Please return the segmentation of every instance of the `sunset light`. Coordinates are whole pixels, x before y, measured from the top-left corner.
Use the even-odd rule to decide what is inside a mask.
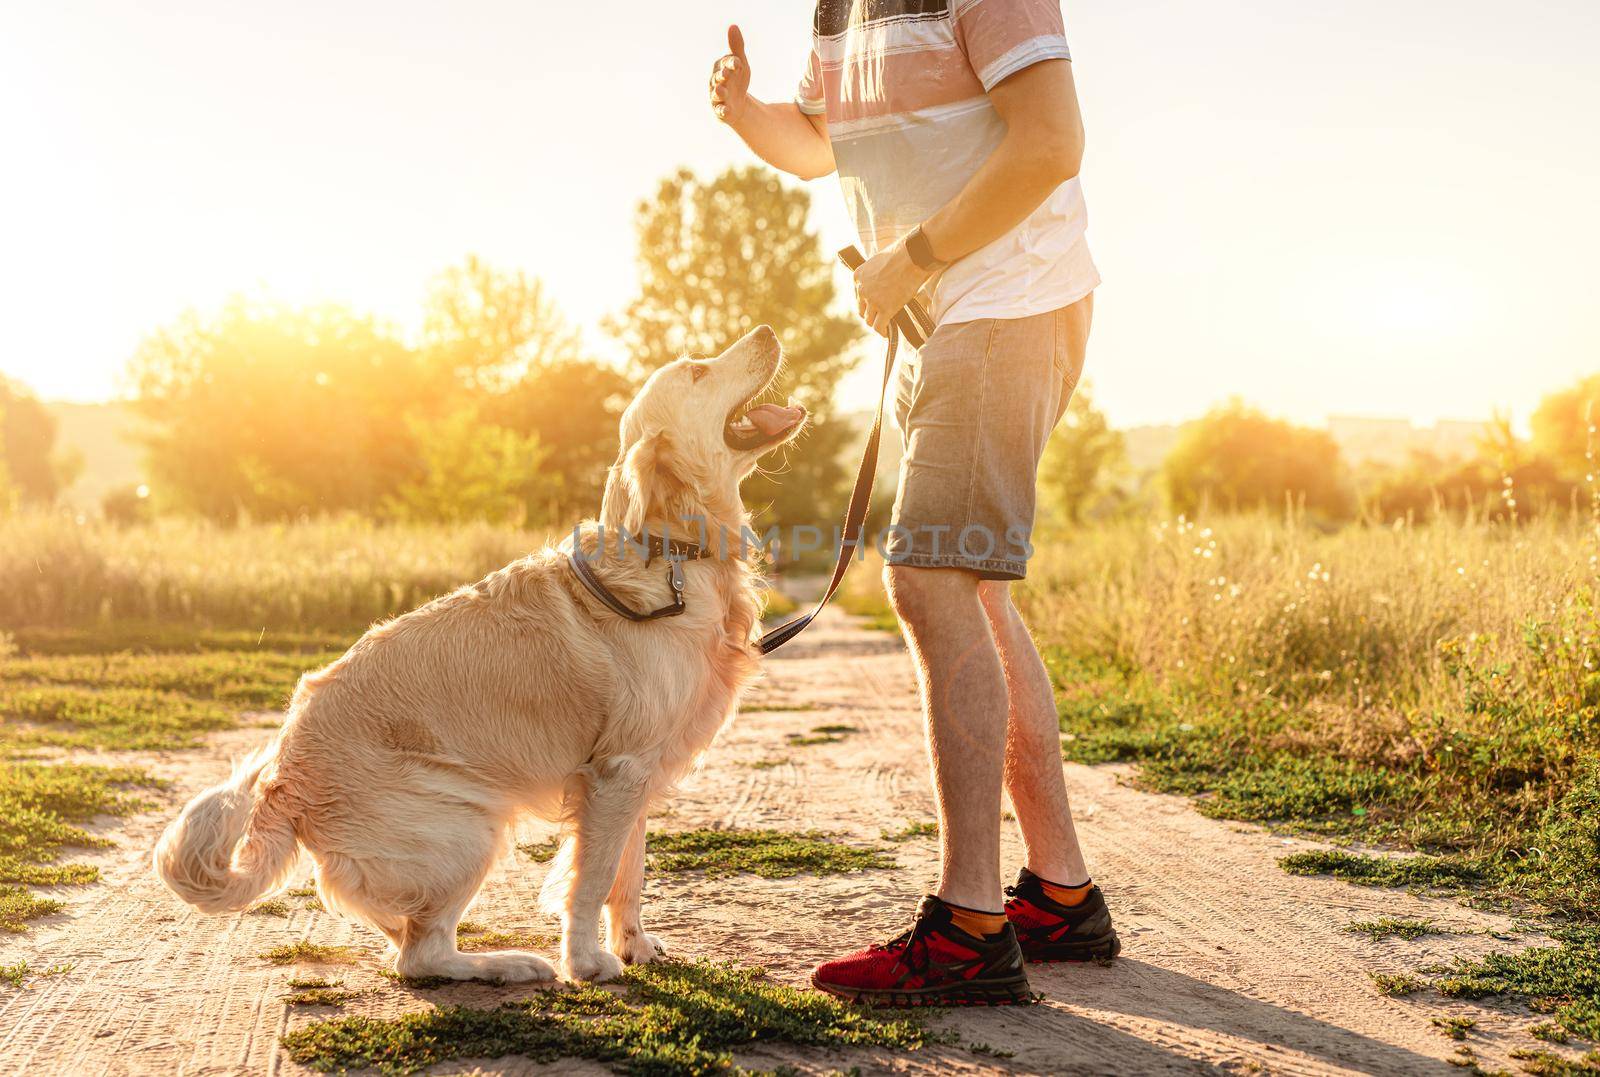
[[[0,36],[0,1075],[412,1073],[1167,1075],[1178,1073],[1594,1075],[1600,1052],[1600,0],[1340,0],[696,0],[688,2],[73,0],[9,6]]]

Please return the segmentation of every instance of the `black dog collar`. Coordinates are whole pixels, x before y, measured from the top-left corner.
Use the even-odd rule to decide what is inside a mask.
[[[685,578],[682,565],[685,561],[702,559],[710,555],[710,551],[697,544],[675,540],[666,535],[651,534],[647,530],[642,543],[624,540],[635,545],[642,545],[646,552],[646,566],[659,557],[668,563],[668,580],[672,595],[672,602],[653,611],[643,612],[632,609],[607,588],[594,571],[590,559],[577,550],[567,556],[568,566],[579,581],[595,598],[613,612],[631,621],[640,622],[681,615],[685,608],[684,598]]]

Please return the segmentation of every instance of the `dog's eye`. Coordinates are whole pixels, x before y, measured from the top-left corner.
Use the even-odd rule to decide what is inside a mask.
[[[706,365],[698,363],[690,364],[691,377],[694,382],[698,382],[709,373],[709,369]]]

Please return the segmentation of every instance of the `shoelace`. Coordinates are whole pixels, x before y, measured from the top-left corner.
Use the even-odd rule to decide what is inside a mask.
[[[873,950],[884,952],[900,952],[912,971],[920,971],[928,966],[929,950],[926,936],[930,930],[924,927],[924,918],[918,917],[911,927],[886,943],[874,945]]]

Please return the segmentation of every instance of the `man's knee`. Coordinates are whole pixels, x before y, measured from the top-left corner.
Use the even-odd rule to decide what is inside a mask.
[[[891,606],[901,620],[913,625],[928,624],[942,616],[958,615],[963,607],[972,601],[977,591],[978,579],[964,570],[916,567],[904,565],[888,564],[884,570],[884,582]]]

